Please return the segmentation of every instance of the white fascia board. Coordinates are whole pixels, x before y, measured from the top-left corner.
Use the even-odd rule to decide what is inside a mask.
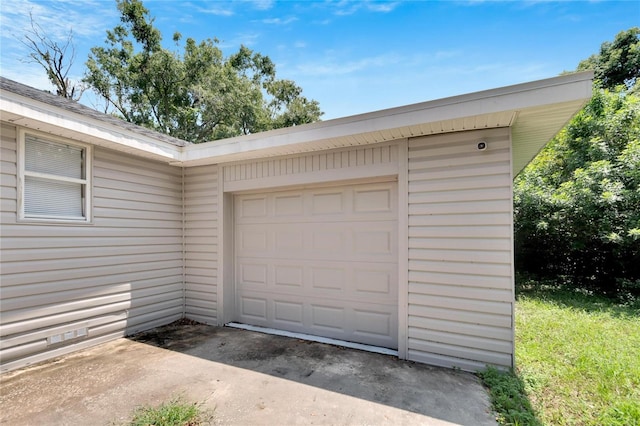
[[[437,100],[300,126],[199,144],[191,145],[183,148],[184,155],[182,161],[186,164],[210,159],[215,163],[215,158],[256,151],[264,151],[266,156],[270,150],[290,145],[299,145],[302,151],[304,144],[385,130],[494,113],[508,111],[515,111],[581,99],[588,99],[591,95],[593,72],[588,71],[563,76]]]
[[[61,109],[57,107],[6,91],[2,91],[0,98],[0,110],[5,117],[21,117],[10,121],[18,125],[24,122],[35,122],[44,127],[51,127],[61,129],[94,138],[102,142],[95,144],[116,149],[123,146],[129,152],[135,153],[137,151],[155,156],[168,162],[180,161],[182,156],[181,147],[140,134],[135,133],[88,116]]]
[[[21,95],[6,91],[0,92],[0,110],[15,123],[38,123],[45,130],[59,129],[89,137],[87,142],[161,160],[177,166],[218,163],[232,160],[245,153],[252,153],[257,157],[272,155],[283,147],[291,147],[291,153],[327,149],[332,144],[323,144],[322,141],[333,141],[339,143],[341,138],[348,138],[357,135],[371,135],[383,131],[508,111],[516,113],[526,109],[590,98],[592,85],[593,73],[588,71],[548,79],[431,101],[342,118],[222,140],[180,147],[79,113],[62,109]],[[364,143],[374,143],[384,141],[372,137]]]

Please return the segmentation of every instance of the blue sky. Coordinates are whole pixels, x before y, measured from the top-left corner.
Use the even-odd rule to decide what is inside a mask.
[[[611,41],[618,32],[640,24],[640,2],[636,1],[446,1],[284,1],[210,1],[148,0],[143,3],[150,11],[168,46],[172,45],[171,36],[176,31],[198,40],[216,37],[226,55],[232,53],[242,44],[269,57],[275,62],[278,77],[295,80],[303,89],[306,97],[319,100],[324,120],[555,76],[566,70],[574,70],[580,60],[598,52],[602,41]],[[106,30],[114,27],[120,19],[114,1],[104,0],[12,0],[3,0],[0,7],[1,39],[1,75],[41,89],[52,89],[39,65],[23,62],[28,53],[19,41],[29,26],[29,11],[51,38],[63,41],[69,29],[73,29],[76,53],[72,76],[81,78],[90,46],[103,45]],[[83,102],[91,105],[91,95],[85,95]]]

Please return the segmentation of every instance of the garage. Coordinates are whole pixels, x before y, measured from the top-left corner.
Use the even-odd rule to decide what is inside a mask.
[[[235,304],[235,322],[396,349],[398,345],[398,221],[397,181],[374,183],[308,187],[268,192],[235,194],[234,198]]]

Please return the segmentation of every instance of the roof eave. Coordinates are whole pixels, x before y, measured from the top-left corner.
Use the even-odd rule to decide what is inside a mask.
[[[363,145],[432,134],[510,126],[514,126],[514,158],[518,159],[517,167],[522,167],[534,156],[529,157],[531,152],[537,152],[584,104],[591,96],[593,73],[588,71],[548,79],[437,100],[290,128],[271,131],[184,147],[184,152],[181,164],[186,166],[222,163],[281,155],[287,155],[350,146]],[[520,129],[530,129],[531,125],[540,125],[551,113],[555,115],[542,132],[516,132]],[[522,149],[525,154],[518,153]]]
[[[421,103],[305,125],[182,147],[154,138],[153,133],[137,132],[107,121],[102,120],[5,90],[0,93],[0,108],[2,120],[62,137],[66,137],[179,166],[191,166],[222,163],[283,155],[291,155],[344,147],[364,145],[443,133],[501,127],[512,127],[514,175],[518,173],[533,157],[591,97],[593,72],[584,72]]]
[[[36,100],[3,89],[0,95],[0,111],[2,115],[2,120],[27,128],[57,136],[64,137],[144,157],[166,162],[181,161],[182,151],[181,147],[162,141],[157,140],[152,137],[131,131],[119,126]]]

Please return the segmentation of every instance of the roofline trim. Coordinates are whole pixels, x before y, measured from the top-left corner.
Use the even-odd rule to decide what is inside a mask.
[[[191,164],[224,162],[226,157],[250,153],[259,156],[261,152],[268,157],[279,148],[290,146],[296,152],[306,152],[325,148],[322,142],[422,124],[509,111],[516,113],[520,110],[581,99],[588,99],[591,95],[593,71],[586,71],[535,81],[371,112],[362,114],[199,144],[191,144],[181,147],[123,127],[52,104],[4,89],[0,93],[0,111],[16,116],[13,122],[20,126],[20,117],[44,124],[51,129],[56,128],[79,133],[98,140],[92,143],[134,153],[145,154],[178,166],[187,166]],[[319,143],[318,148],[311,147],[311,143]],[[370,144],[384,141],[371,140]]]
[[[165,142],[143,134],[131,131],[123,127],[69,110],[18,94],[3,89],[0,98],[0,111],[25,118],[28,118],[44,125],[52,126],[79,133],[102,140],[163,157],[171,161],[180,161],[182,154],[182,147]],[[9,119],[8,121],[20,125],[21,119]]]
[[[420,103],[304,125],[187,146],[183,148],[183,162],[199,161],[209,158],[271,149],[288,145],[309,143],[329,139],[444,120],[456,119],[512,110],[516,112],[523,109],[573,100],[577,98],[589,98],[591,94],[593,71],[587,71],[552,78]],[[527,96],[530,92],[538,92],[535,97]],[[564,89],[560,91],[554,89],[559,87]]]

